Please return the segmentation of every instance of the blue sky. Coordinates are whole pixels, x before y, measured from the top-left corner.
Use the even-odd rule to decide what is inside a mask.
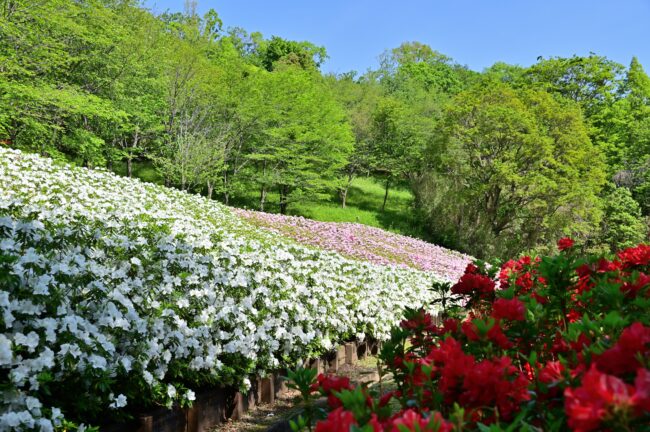
[[[650,72],[650,0],[538,0],[534,1],[466,0],[405,0],[399,1],[341,0],[319,1],[277,0],[198,0],[199,13],[212,8],[218,12],[226,27],[239,26],[250,32],[259,30],[266,38],[275,35],[294,40],[306,40],[326,47],[330,58],[321,68],[326,72],[365,71],[378,65],[377,57],[386,49],[395,47],[406,41],[420,41],[477,71],[499,61],[526,66],[535,62],[537,57],[585,55],[591,51],[606,56],[627,66],[634,54]],[[183,10],[184,0],[143,0],[152,11]]]

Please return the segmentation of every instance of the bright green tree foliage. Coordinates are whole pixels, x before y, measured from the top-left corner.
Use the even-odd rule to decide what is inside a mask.
[[[614,252],[622,247],[631,247],[645,240],[648,231],[646,223],[641,215],[641,210],[639,204],[634,200],[630,191],[624,187],[617,187],[607,194],[604,201],[605,202],[603,219],[601,225],[601,230],[594,242],[596,247],[599,246],[603,247],[609,252]]]
[[[250,190],[259,191],[259,208],[268,208],[270,192],[283,213],[295,202],[338,198],[344,207],[351,183],[361,174],[381,179],[385,184],[384,208],[394,185],[409,186],[417,196],[415,209],[431,238],[451,246],[482,255],[515,253],[553,243],[559,234],[583,235],[595,246],[628,241],[640,226],[631,220],[639,220],[623,190],[627,188],[645,216],[650,215],[650,79],[635,57],[628,69],[600,55],[542,58],[530,68],[497,63],[481,73],[472,71],[425,44],[409,41],[385,52],[378,68],[358,76],[353,72],[323,77],[319,68],[327,57],[326,49],[307,41],[296,41],[225,26],[213,9],[199,17],[191,1],[186,12],[153,15],[136,0],[0,0],[0,143],[92,167],[105,167],[132,176],[144,165],[168,185],[230,202],[252,204]],[[627,223],[610,204],[617,202],[631,217]],[[599,190],[606,181],[620,186],[614,193]],[[620,236],[611,221],[622,224]]]
[[[261,190],[260,207],[263,208],[266,194],[271,187],[277,187],[280,197],[280,211],[285,214],[289,202],[308,194],[312,195],[333,189],[339,171],[344,168],[353,149],[354,138],[344,112],[325,83],[320,77],[312,72],[290,65],[284,65],[273,72],[263,74],[264,83],[262,100],[264,105],[263,117],[264,127],[264,137],[261,142],[248,157],[256,162],[262,172],[259,183]]]
[[[434,173],[416,191],[432,227],[458,242],[458,246],[479,256],[506,256],[515,251],[537,248],[547,244],[562,234],[584,235],[600,223],[598,194],[605,179],[603,161],[589,139],[578,108],[570,103],[561,104],[545,92],[533,90],[515,90],[503,84],[487,82],[457,96],[448,107],[438,144],[430,150],[433,156],[444,155],[433,159]]]

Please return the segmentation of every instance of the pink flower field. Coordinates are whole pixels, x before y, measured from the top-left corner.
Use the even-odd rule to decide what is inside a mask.
[[[473,259],[469,256],[414,238],[393,233],[377,228],[355,223],[322,222],[295,216],[289,216],[239,209],[232,209],[239,215],[255,225],[292,238],[301,243],[338,252],[348,257],[383,265],[396,265],[430,272],[450,281],[456,281],[463,273],[467,264]]]

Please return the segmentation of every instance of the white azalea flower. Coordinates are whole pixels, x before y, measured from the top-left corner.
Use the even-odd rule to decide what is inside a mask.
[[[11,271],[29,292],[28,298],[17,298],[14,291],[0,291],[0,317],[4,318],[5,330],[0,336],[0,365],[10,370],[11,385],[17,390],[0,396],[9,410],[0,415],[0,429],[46,429],[62,424],[61,410],[26,401],[37,390],[39,374],[45,370],[57,370],[53,380],[89,369],[103,371],[121,385],[137,373],[145,385],[156,387],[166,380],[170,361],[184,363],[189,371],[216,376],[221,369],[237,370],[239,364],[225,363],[223,353],[237,353],[252,361],[258,371],[278,368],[283,355],[300,357],[306,348],[315,351],[330,349],[345,336],[387,338],[405,307],[428,305],[434,297],[428,288],[437,277],[431,273],[353,261],[335,253],[304,247],[271,232],[252,227],[228,208],[204,198],[119,177],[102,170],[91,171],[54,164],[50,160],[0,147],[0,251],[16,259]],[[162,389],[167,399],[177,399],[177,388],[168,384]],[[116,410],[128,402],[118,394],[109,404]],[[251,386],[247,376],[239,376],[243,386]],[[196,396],[189,390],[182,397],[189,401]],[[19,401],[9,398],[9,393],[24,395]],[[52,412],[51,418],[42,418],[44,412]],[[47,259],[38,251],[48,251]]]

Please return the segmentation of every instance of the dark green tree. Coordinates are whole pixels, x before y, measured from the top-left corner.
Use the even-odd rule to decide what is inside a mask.
[[[479,256],[506,256],[548,245],[564,233],[582,237],[599,225],[601,215],[598,194],[605,180],[603,160],[589,139],[578,108],[568,101],[561,103],[543,91],[513,89],[499,82],[487,81],[459,95],[448,105],[438,141],[428,150],[432,171],[416,188],[417,200],[434,235],[456,242],[454,246]]]

